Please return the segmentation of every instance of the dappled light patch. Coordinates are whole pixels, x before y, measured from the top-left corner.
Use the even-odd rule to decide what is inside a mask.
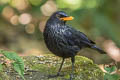
[[[20,17],[17,15],[13,15],[15,16],[12,16],[10,20],[11,24],[16,25],[20,24],[19,23],[18,18]]]
[[[57,11],[57,7],[55,3],[51,0],[52,1],[48,1],[43,5],[42,5],[40,9],[41,9],[42,13],[46,16],[50,16],[53,12]]]
[[[12,8],[8,6],[7,6],[3,8],[2,14],[5,19],[9,20],[15,13],[13,9],[14,8]]]
[[[31,22],[32,18],[32,16],[28,13],[24,13],[20,15],[19,18],[19,22],[22,24],[27,24]]]
[[[106,40],[104,43],[104,47],[110,57],[117,62],[120,62],[120,48],[117,47],[114,42],[110,40]]]
[[[25,26],[25,29],[28,34],[33,34],[35,30],[35,25],[33,24],[29,24]]]

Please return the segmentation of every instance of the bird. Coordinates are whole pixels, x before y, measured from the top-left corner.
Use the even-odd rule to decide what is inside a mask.
[[[75,57],[80,50],[84,48],[90,48],[96,50],[102,54],[105,54],[105,51],[104,51],[100,48],[96,46],[95,42],[94,42],[87,37],[83,32],[79,32],[81,31],[75,29],[71,26],[66,23],[66,22],[74,19],[74,17],[70,16],[68,16],[66,12],[62,11],[57,11],[53,13],[49,18],[46,23],[43,33],[44,41],[47,47],[53,54],[62,58],[62,61],[59,69],[56,75],[57,76],[59,76],[63,65],[66,58],[71,58],[72,66],[72,71],[70,75],[70,80],[72,80],[74,78],[73,75],[74,69]]]

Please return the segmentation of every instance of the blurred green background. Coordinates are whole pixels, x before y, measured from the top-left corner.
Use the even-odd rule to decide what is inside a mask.
[[[61,10],[66,12],[69,16],[74,16],[74,20],[69,22],[67,23],[71,25],[75,28],[83,32],[91,39],[96,42],[96,44],[102,48],[109,54],[113,54],[114,52],[120,54],[119,49],[120,51],[120,4],[120,0],[0,0],[0,49],[4,49],[16,51],[22,55],[38,55],[50,53],[46,47],[44,43],[42,33],[44,29],[46,21],[53,12]],[[105,62],[107,62],[106,58],[109,58],[106,56],[100,55],[96,52],[92,50],[87,49],[81,51],[80,54],[91,58],[96,62],[101,64],[101,60]],[[100,57],[95,57],[97,56],[102,56]]]

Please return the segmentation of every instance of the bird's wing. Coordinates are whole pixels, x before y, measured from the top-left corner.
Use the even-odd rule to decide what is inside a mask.
[[[89,46],[95,44],[92,40],[88,39],[88,37],[83,33],[79,31],[75,30],[75,29],[68,26],[68,27],[64,34],[65,38],[67,38],[69,44],[76,45],[82,45],[85,46],[83,45]]]
[[[95,42],[94,42],[88,38],[85,34],[79,31],[76,32],[78,32],[77,35],[83,40],[90,43],[95,44]]]

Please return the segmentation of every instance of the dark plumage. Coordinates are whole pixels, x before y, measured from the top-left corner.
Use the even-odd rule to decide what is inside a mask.
[[[77,30],[66,24],[66,21],[71,20],[74,18],[69,16],[64,12],[62,11],[58,11],[54,13],[53,14],[48,20],[45,27],[43,35],[44,35],[44,38],[46,45],[51,52],[56,55],[63,58],[63,60],[59,70],[57,74],[58,76],[60,72],[63,64],[64,63],[64,59],[67,58],[71,57],[72,65],[72,74],[74,69],[75,56],[78,52],[79,51],[83,48],[91,48],[96,50],[100,52],[101,53],[105,53],[104,51],[97,47],[93,41],[87,38],[87,36],[83,33]],[[72,79],[72,75],[71,73],[71,78],[69,79]]]

